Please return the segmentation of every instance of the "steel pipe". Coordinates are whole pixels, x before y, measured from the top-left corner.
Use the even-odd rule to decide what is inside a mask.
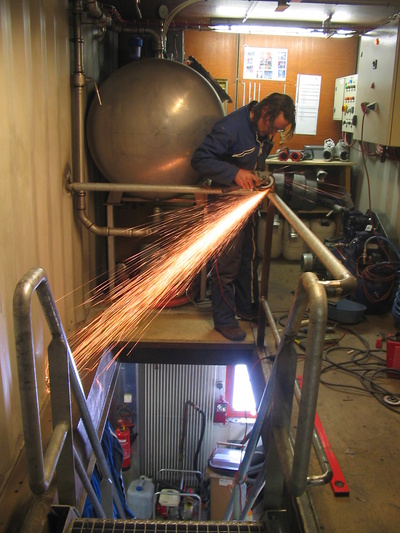
[[[298,234],[302,238],[323,264],[327,270],[331,273],[334,279],[327,281],[318,282],[325,286],[326,290],[329,295],[345,295],[354,292],[356,288],[356,280],[343,265],[299,218],[275,192],[268,195],[268,200],[276,207]]]
[[[307,485],[320,486],[329,483],[333,474],[332,469],[317,432],[314,426],[313,433],[313,446],[319,463],[323,472],[322,474],[310,476],[307,477]],[[267,317],[269,325],[271,328],[276,344],[279,345],[281,338],[274,319],[267,302],[263,298],[261,302]],[[300,403],[301,395],[301,391],[298,383],[296,379],[294,390],[297,402]],[[293,456],[293,445],[291,445],[292,454]]]
[[[42,494],[49,488],[46,479],[44,466],[39,407],[37,391],[35,360],[35,353],[33,343],[33,334],[30,311],[32,295],[41,283],[45,282],[44,270],[39,269],[33,272],[32,271],[19,281],[15,290],[13,302],[14,330],[17,360],[22,413],[28,469],[28,478],[31,489],[35,494]]]
[[[87,191],[104,192],[111,191],[115,192],[136,193],[151,192],[165,194],[165,193],[186,194],[200,194],[209,195],[222,194],[224,189],[216,188],[206,188],[199,186],[171,185],[156,185],[134,184],[101,183],[91,183],[72,182],[67,185],[68,189],[75,191]]]
[[[262,297],[260,301],[261,304],[263,309],[275,341],[275,345],[278,346],[281,340],[277,326],[269,306],[264,297]]]
[[[80,458],[75,448],[74,449],[74,454],[75,466],[77,473],[79,476],[96,513],[97,517],[102,518],[106,518],[104,511],[95,492],[88,476]]]
[[[105,27],[112,27],[112,17],[104,12],[101,6],[97,0],[84,0],[87,9],[91,17],[95,19],[98,26]]]
[[[293,496],[301,495],[305,491],[312,442],[321,368],[327,318],[327,297],[324,288],[319,282],[315,274],[305,273],[300,277],[295,297],[285,330],[284,334],[293,339],[299,328],[300,323],[304,315],[304,311],[308,302],[309,308],[309,321],[303,377],[303,386],[299,410],[297,431],[290,478],[286,480],[289,492]],[[288,471],[287,454],[283,453],[281,458],[284,470]]]
[[[322,471],[324,472],[319,475],[307,476],[307,484],[309,485],[318,486],[326,484],[330,482],[333,476],[333,472],[320,438],[314,426],[313,433],[313,446]],[[296,379],[294,391],[297,402],[300,403],[301,397],[301,390],[298,382]]]
[[[76,0],[74,8],[74,41],[75,45],[74,50],[74,72],[72,77],[73,91],[72,102],[73,100],[73,119],[72,123],[73,135],[73,174],[77,179],[77,183],[84,185],[86,173],[86,157],[84,148],[85,144],[85,127],[84,122],[85,112],[87,79],[83,69],[83,49],[82,26],[82,0]],[[78,218],[83,225],[94,234],[99,236],[138,237],[149,235],[149,230],[138,230],[134,228],[119,228],[101,227],[94,223],[88,216],[86,210],[86,194],[81,187],[76,196],[76,208]],[[89,2],[88,6],[92,11],[97,13],[99,7],[97,2]],[[69,188],[74,189],[71,183]]]
[[[47,489],[52,479],[45,478],[55,471],[56,461],[59,456],[59,450],[54,450],[55,446],[60,446],[65,440],[65,428],[62,424],[56,428],[48,446],[44,459],[41,432],[41,427],[38,400],[32,325],[31,318],[31,309],[32,295],[36,291],[53,340],[58,339],[64,343],[70,369],[71,386],[80,410],[83,423],[96,457],[100,469],[104,477],[112,488],[113,498],[121,517],[125,516],[115,485],[117,481],[113,479],[86,403],[86,399],[76,366],[68,343],[47,278],[45,271],[40,267],[31,269],[18,283],[14,293],[13,306],[15,338],[23,422],[25,439],[29,482],[32,491],[36,494],[43,494]]]

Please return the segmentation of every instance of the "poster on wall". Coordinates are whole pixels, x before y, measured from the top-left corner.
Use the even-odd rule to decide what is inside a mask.
[[[317,131],[317,127],[319,107],[321,82],[321,76],[317,75],[303,75],[299,74],[297,78],[296,97],[296,123],[295,134],[302,134],[315,135]]]
[[[251,47],[244,47],[244,60],[243,79],[253,79],[264,80],[285,81],[286,79],[287,65],[287,49]]]

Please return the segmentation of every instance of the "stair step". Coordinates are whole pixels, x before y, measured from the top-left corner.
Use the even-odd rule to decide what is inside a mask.
[[[90,518],[84,519],[80,518],[78,519],[73,519],[65,531],[65,533],[265,533],[265,528],[263,522],[213,522],[205,521],[201,522],[189,521],[161,521],[141,520],[131,519],[127,520],[121,519],[98,519]]]

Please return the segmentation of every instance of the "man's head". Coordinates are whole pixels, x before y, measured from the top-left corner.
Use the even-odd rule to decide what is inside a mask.
[[[295,127],[295,106],[291,97],[285,94],[279,93],[273,93],[268,96],[259,102],[252,108],[251,115],[251,120],[256,126],[261,136],[269,135],[271,138],[278,132],[284,131],[287,138],[292,137]]]

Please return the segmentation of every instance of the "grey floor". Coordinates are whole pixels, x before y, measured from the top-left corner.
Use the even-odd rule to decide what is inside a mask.
[[[329,533],[397,533],[400,528],[400,406],[392,410],[381,403],[363,387],[359,378],[343,370],[338,366],[322,374],[321,379],[334,385],[320,384],[317,413],[349,490],[348,496],[336,495],[330,485],[309,489],[315,507],[321,531]],[[386,336],[396,332],[396,325],[390,311],[382,315],[366,314],[361,322],[353,325],[336,325],[336,333],[342,337],[338,344],[343,349],[329,351],[327,355],[333,363],[348,365],[349,360],[360,357],[358,350],[364,350],[367,342],[373,353],[368,362],[377,363],[375,356],[386,359]],[[300,273],[299,264],[282,260],[274,260],[271,265],[271,272],[268,301],[275,318],[284,315],[290,307],[291,299],[290,291],[295,290]],[[400,380],[387,377],[384,371],[374,377],[374,383],[387,389],[390,394],[400,395]],[[312,457],[309,475],[321,473],[316,458]],[[368,370],[367,360],[359,365],[359,373]],[[300,356],[298,368],[301,375],[304,360]],[[381,339],[383,351],[375,350]],[[366,374],[368,378],[373,377],[371,372]]]

